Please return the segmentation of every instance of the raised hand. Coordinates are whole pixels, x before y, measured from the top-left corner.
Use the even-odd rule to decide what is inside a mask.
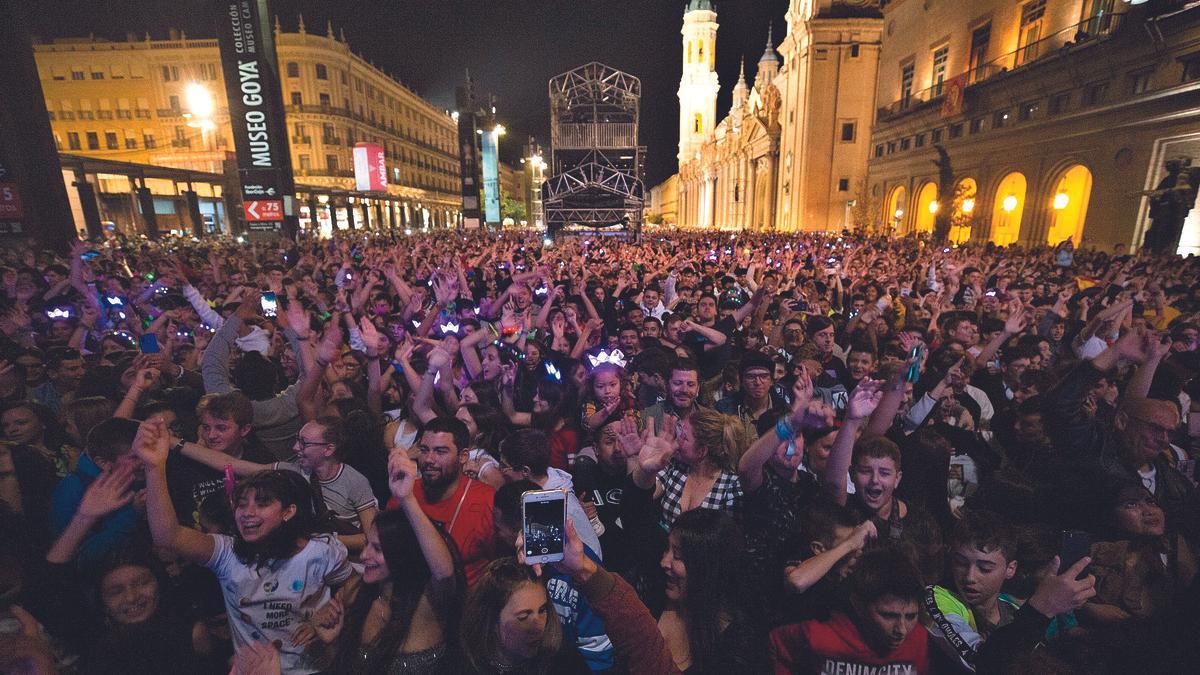
[[[793,426],[797,426],[802,421],[807,411],[809,403],[812,399],[814,391],[812,380],[805,366],[801,366],[801,370],[792,388],[793,399],[792,408],[792,416],[799,419],[793,419]]]
[[[138,369],[130,388],[139,393],[145,392],[152,388],[159,378],[161,373],[158,368],[150,367]]]
[[[432,371],[442,370],[448,366],[452,360],[451,354],[440,345],[431,350],[427,358],[427,367]]]
[[[1096,594],[1095,586],[1096,580],[1091,574],[1081,579],[1077,579],[1091,562],[1090,556],[1085,556],[1065,571],[1048,575],[1042,579],[1027,603],[1044,616],[1052,617],[1078,609]],[[1054,569],[1058,570],[1061,562],[1059,557],[1055,556],[1051,563]]]
[[[306,340],[310,337],[311,331],[309,315],[300,302],[294,300],[289,302],[283,312],[277,313],[281,323],[286,323],[297,335],[301,341]]]
[[[328,364],[336,357],[342,344],[342,334],[336,320],[331,320],[326,326],[322,339],[317,348],[316,357],[319,363]]]
[[[617,424],[617,440],[622,450],[622,454],[627,458],[632,458],[637,456],[642,448],[643,440],[641,433],[638,428],[637,419],[631,416],[625,416]]]
[[[1009,304],[1009,315],[1005,322],[1004,332],[1011,335],[1020,333],[1027,327],[1028,323],[1024,306],[1019,299],[1014,299]]]
[[[113,470],[103,472],[89,485],[82,498],[77,511],[79,515],[93,520],[97,520],[131,503],[135,497],[131,488],[134,480],[133,467],[127,464],[118,464]]]
[[[389,456],[388,465],[388,482],[391,493],[397,500],[403,501],[412,495],[413,486],[418,472],[418,467],[405,451],[398,449],[394,449]]]
[[[134,452],[147,468],[165,468],[170,449],[171,438],[166,423],[161,419],[156,418],[142,422],[134,439],[133,448]]]
[[[846,411],[848,420],[860,420],[869,417],[877,407],[882,397],[882,381],[868,379],[859,383],[849,398]]]
[[[362,316],[359,322],[359,328],[364,344],[366,354],[368,358],[374,358],[378,357],[386,343],[372,321],[368,317]]]
[[[642,443],[635,461],[643,472],[651,475],[656,474],[667,466],[677,450],[677,445],[675,441],[674,420],[668,416],[664,416],[662,424],[663,429],[656,433],[654,419],[648,417],[646,428],[642,436]]]
[[[243,294],[243,298],[234,314],[244,321],[252,318],[258,316],[261,304],[260,302],[261,292],[257,289],[253,288]]]

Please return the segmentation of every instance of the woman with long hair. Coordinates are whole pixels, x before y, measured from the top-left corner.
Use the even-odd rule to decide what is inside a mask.
[[[238,482],[231,493],[237,531],[234,535],[206,534],[180,526],[166,483],[166,464],[170,449],[170,434],[161,419],[141,423],[133,448],[145,466],[147,515],[154,543],[187,561],[212,569],[221,585],[228,612],[235,650],[240,651],[257,642],[274,642],[280,646],[282,672],[302,675],[319,671],[316,663],[304,648],[293,643],[294,634],[316,609],[327,602],[332,591],[353,576],[345,546],[334,535],[313,533],[316,526],[312,493],[303,477],[291,471],[261,471]]]
[[[343,590],[314,616],[313,625],[322,641],[333,645],[333,672],[344,674],[358,673],[421,674],[452,672],[449,656],[466,581],[448,536],[423,513],[412,491],[417,472],[416,464],[403,452],[393,452],[389,462],[389,486],[401,509],[383,513],[367,531],[367,544],[362,554],[363,584]]]
[[[661,563],[666,579],[666,603],[657,623],[678,668],[687,673],[752,673],[765,671],[766,638],[748,605],[747,565],[744,540],[740,529],[729,514],[711,509],[696,509],[682,514],[674,522]]]
[[[521,563],[516,558],[502,558],[492,562],[472,588],[463,612],[460,634],[460,643],[463,655],[461,672],[480,674],[514,673],[556,675],[585,674],[590,672],[585,661],[574,645],[564,641],[560,622],[546,589],[535,568]]]

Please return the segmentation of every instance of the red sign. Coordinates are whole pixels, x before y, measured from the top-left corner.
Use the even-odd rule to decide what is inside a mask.
[[[384,148],[378,144],[364,143],[357,143],[353,150],[354,168],[356,187],[358,191],[384,191],[387,187],[387,169]]]
[[[23,218],[23,206],[20,194],[17,185],[13,183],[0,183],[0,219],[19,219]]]
[[[243,207],[245,220],[252,222],[273,221],[279,221],[283,220],[282,200],[253,200],[243,202]]]
[[[966,79],[965,75],[960,75],[948,80],[945,84],[945,93],[940,113],[942,118],[952,117],[962,113],[964,106],[964,96],[966,83]]]

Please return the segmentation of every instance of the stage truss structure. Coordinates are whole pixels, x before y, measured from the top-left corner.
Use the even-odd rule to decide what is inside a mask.
[[[551,110],[551,175],[541,187],[548,233],[553,235],[566,228],[582,230],[618,227],[635,236],[641,231],[645,201],[644,174],[644,147],[638,145],[637,131],[640,113],[641,82],[637,77],[597,62],[591,62],[555,77],[548,82]]]

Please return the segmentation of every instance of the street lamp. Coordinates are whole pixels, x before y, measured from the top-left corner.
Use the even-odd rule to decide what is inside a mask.
[[[975,206],[975,200],[972,198],[966,198],[962,203],[962,207],[961,209],[964,214],[971,214]]]
[[[1063,210],[1069,205],[1070,199],[1068,194],[1064,192],[1058,192],[1053,199],[1053,208],[1056,210]]]
[[[504,135],[506,133],[506,129],[502,124],[498,124],[494,127],[493,131],[497,137]]]
[[[930,202],[928,206],[928,210],[931,214],[935,214],[938,212],[939,206],[938,202],[936,200]]]
[[[1002,209],[1008,213],[1012,213],[1018,207],[1018,198],[1014,195],[1010,194],[1003,199],[1002,204]]]
[[[185,89],[185,98],[189,111],[183,115],[188,121],[188,126],[205,130],[210,130],[216,127],[212,117],[215,111],[215,104],[212,94],[206,87],[199,83],[194,82],[188,84]]]

